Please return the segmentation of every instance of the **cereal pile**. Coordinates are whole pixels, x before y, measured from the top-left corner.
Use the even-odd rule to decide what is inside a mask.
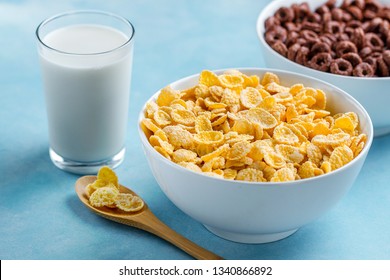
[[[89,198],[90,204],[95,207],[102,207],[106,206],[112,208],[117,208],[124,211],[129,212],[133,212],[138,211],[143,208],[144,204],[143,200],[137,196],[133,195],[129,193],[120,193],[120,187],[117,176],[113,170],[106,166],[103,166],[99,171],[97,175],[97,179],[86,187],[86,193]]]
[[[307,178],[330,172],[348,163],[360,153],[364,146],[367,138],[365,134],[359,134],[359,117],[353,112],[340,113],[333,116],[326,109],[326,95],[322,90],[306,87],[302,84],[295,84],[290,87],[282,86],[278,76],[272,73],[267,73],[261,78],[255,75],[249,76],[235,70],[230,70],[219,76],[210,71],[206,70],[201,72],[198,85],[184,90],[175,90],[168,86],[162,89],[156,100],[146,104],[145,117],[142,121],[142,128],[155,150],[168,159],[188,169],[221,178],[250,181],[267,182],[289,181]]]
[[[330,0],[312,11],[307,3],[295,4],[289,7],[281,7],[274,14],[265,21],[265,40],[273,49],[290,60],[305,66],[322,71],[342,75],[364,77],[386,77],[390,75],[390,7],[381,4],[375,0],[344,0],[340,6],[336,7],[336,0]]]

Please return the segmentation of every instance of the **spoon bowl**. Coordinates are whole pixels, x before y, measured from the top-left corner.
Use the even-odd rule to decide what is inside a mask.
[[[96,176],[83,176],[76,181],[75,186],[76,193],[83,204],[93,212],[107,219],[144,230],[153,234],[167,241],[176,246],[195,258],[202,260],[212,260],[223,259],[223,258],[203,248],[184,237],[170,228],[155,216],[145,202],[143,208],[135,212],[125,212],[116,208],[102,207],[98,208],[93,206],[89,203],[89,199],[86,193],[85,189],[87,185],[94,182],[97,178]],[[120,184],[120,192],[124,193],[128,193],[139,196],[130,189]]]

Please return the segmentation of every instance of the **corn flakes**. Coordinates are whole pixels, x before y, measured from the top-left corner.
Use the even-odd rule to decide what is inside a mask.
[[[211,176],[231,180],[284,182],[308,178],[328,173],[348,163],[361,153],[367,141],[367,136],[359,131],[359,118],[355,112],[344,112],[332,115],[326,108],[327,100],[326,94],[323,90],[313,88],[297,83],[290,86],[282,84],[278,76],[268,71],[261,77],[254,75],[248,76],[236,70],[229,70],[220,75],[204,69],[200,74],[198,84],[183,90],[176,90],[168,86],[162,89],[156,100],[148,103],[145,107],[145,117],[142,121],[141,126],[155,150],[170,160],[190,170]],[[91,187],[91,194],[96,189]]]
[[[144,204],[143,200],[138,196],[127,193],[121,193],[119,186],[118,178],[114,171],[107,166],[104,166],[98,170],[97,179],[86,187],[86,191],[89,196],[89,200],[90,204],[94,207],[105,207],[116,208],[128,212],[133,212],[141,210],[143,208]],[[94,191],[89,194],[91,187],[88,186],[94,186]]]
[[[140,210],[143,208],[144,204],[143,200],[137,196],[135,196],[129,193],[119,193],[115,201],[115,203],[116,207],[124,211],[129,212],[135,212]]]
[[[89,200],[92,206],[97,207],[109,206],[110,207],[114,205],[117,197],[119,194],[119,192],[115,187],[108,185],[107,186],[99,188],[94,191],[89,198]]]

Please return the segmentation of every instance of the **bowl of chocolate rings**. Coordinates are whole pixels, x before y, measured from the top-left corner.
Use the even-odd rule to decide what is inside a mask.
[[[362,105],[344,91],[328,83],[305,75],[274,69],[239,68],[213,71],[205,70],[167,85],[152,96],[143,107],[139,116],[139,133],[143,148],[152,173],[163,192],[178,208],[218,236],[233,241],[245,243],[265,243],[285,238],[331,209],[350,189],[359,173],[372,143],[373,129],[371,119]]]
[[[305,1],[293,0],[276,0],[271,2],[260,12],[257,22],[257,32],[263,56],[267,67],[276,68],[312,76],[335,85],[346,91],[360,102],[368,112],[373,122],[375,136],[390,134],[390,114],[388,114],[388,106],[390,99],[390,0],[346,0],[342,1],[328,0],[309,0]]]

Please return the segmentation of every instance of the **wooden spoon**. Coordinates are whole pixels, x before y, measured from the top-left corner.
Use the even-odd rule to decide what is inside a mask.
[[[104,207],[98,208],[91,206],[85,191],[86,186],[96,180],[96,176],[83,176],[77,180],[75,186],[76,192],[80,200],[91,210],[101,216],[110,220],[144,230],[162,238],[176,246],[195,258],[202,260],[213,260],[224,259],[219,256],[199,246],[176,232],[161,221],[153,214],[146,203],[142,209],[136,212],[125,212],[115,208]],[[121,185],[120,186],[120,192],[136,195],[133,191]]]

